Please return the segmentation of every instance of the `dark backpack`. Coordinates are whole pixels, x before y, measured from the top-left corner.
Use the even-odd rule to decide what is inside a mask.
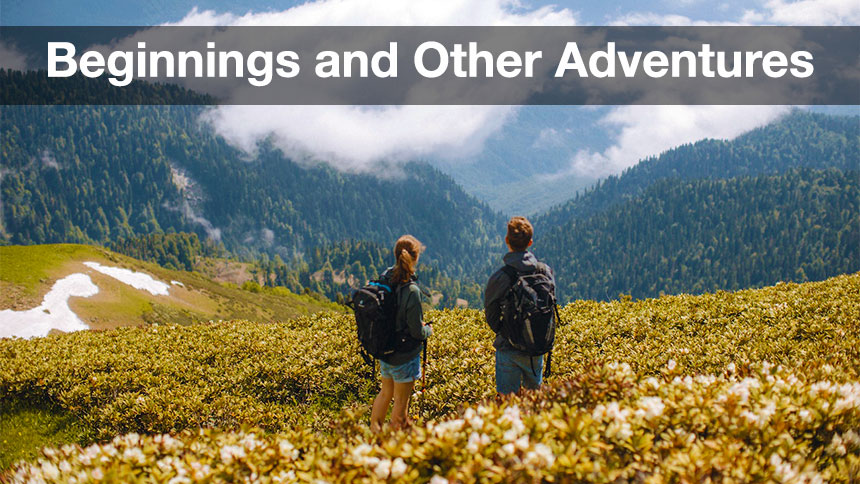
[[[396,331],[397,300],[399,295],[399,287],[392,284],[384,277],[371,282],[355,291],[349,305],[354,310],[357,328],[357,333],[361,348],[363,358],[368,364],[373,365],[375,359],[384,360],[396,352],[403,352],[410,351],[418,346],[422,342],[411,337],[407,331]]]
[[[551,351],[554,343],[557,318],[557,309],[554,283],[545,265],[541,263],[537,270],[532,272],[518,272],[514,267],[507,265],[502,269],[512,282],[512,286],[502,301],[502,332],[512,347],[531,356],[539,356]]]

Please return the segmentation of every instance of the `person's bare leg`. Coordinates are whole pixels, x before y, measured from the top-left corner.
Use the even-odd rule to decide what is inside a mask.
[[[371,431],[377,433],[381,430],[394,392],[394,383],[392,378],[382,378],[380,391],[374,401],[372,409],[371,420]]]
[[[393,395],[394,401],[391,421],[393,429],[401,429],[409,423],[407,415],[409,402],[414,386],[414,381],[403,383],[394,383],[394,390]]]

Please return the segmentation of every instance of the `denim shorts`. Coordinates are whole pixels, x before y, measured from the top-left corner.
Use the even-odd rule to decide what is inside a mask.
[[[390,378],[397,383],[405,383],[415,381],[421,378],[421,359],[420,354],[411,360],[399,365],[392,365],[380,360],[380,367],[382,378]]]
[[[544,356],[538,356],[532,357],[519,351],[511,349],[497,349],[495,357],[496,388],[498,393],[504,395],[518,392],[522,385],[528,389],[537,389],[541,385]]]

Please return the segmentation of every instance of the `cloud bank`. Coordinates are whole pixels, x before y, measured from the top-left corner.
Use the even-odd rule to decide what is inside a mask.
[[[600,177],[620,172],[647,157],[656,155],[673,147],[705,138],[729,139],[772,121],[789,110],[789,106],[625,106],[614,108],[600,120],[607,128],[617,132],[614,145],[603,151],[580,150],[572,159],[569,173],[585,176]],[[792,2],[781,0],[768,0],[758,9],[745,10],[736,21],[723,21],[695,20],[682,15],[647,12],[628,13],[609,21],[613,25],[703,26],[712,25],[790,25],[821,26],[856,25],[860,22],[860,2],[853,0],[803,0]]]
[[[518,108],[507,106],[221,106],[207,112],[203,119],[232,144],[251,154],[260,141],[268,140],[290,157],[300,161],[325,161],[340,169],[353,172],[374,171],[381,165],[419,159],[467,160],[481,151],[488,137],[503,127]],[[573,25],[579,23],[575,12],[551,5],[535,8],[525,7],[517,0],[318,0],[281,11],[234,13],[193,9],[180,21],[170,25],[385,25]],[[678,145],[704,138],[729,138],[771,121],[788,109],[780,106],[626,106],[611,108],[601,122],[616,135],[614,145],[603,151],[580,151],[571,161],[569,172],[591,177],[616,173],[644,158]],[[631,12],[605,22],[614,25],[853,25],[860,23],[860,3],[855,0],[767,0],[755,8],[739,12],[737,19],[725,21],[699,20],[682,15],[648,12]]]
[[[203,119],[232,144],[251,154],[260,141],[268,140],[290,157],[300,161],[324,161],[340,169],[353,172],[373,171],[383,163],[397,163],[419,159],[464,159],[479,153],[488,136],[500,129],[516,108],[508,106],[220,106],[207,112]],[[331,26],[345,25],[418,26],[447,25],[575,25],[577,19],[572,11],[551,6],[529,9],[514,0],[484,0],[472,1],[450,0],[321,0],[303,4],[283,11],[236,14],[194,9],[175,25],[308,25]]]
[[[647,157],[659,154],[673,147],[706,138],[730,139],[759,126],[769,123],[790,109],[786,106],[624,106],[614,108],[599,121],[608,129],[617,132],[615,145],[601,152],[582,150],[573,157],[570,172],[581,176],[600,177],[620,172]]]

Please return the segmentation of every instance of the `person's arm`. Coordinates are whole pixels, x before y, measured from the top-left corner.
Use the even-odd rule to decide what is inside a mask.
[[[506,290],[508,283],[508,277],[503,271],[499,270],[490,277],[486,286],[484,303],[485,317],[487,323],[492,330],[497,334],[501,329],[501,300]]]
[[[424,340],[432,335],[432,327],[423,323],[423,311],[420,299],[420,291],[417,285],[412,284],[407,289],[409,293],[406,299],[406,318],[407,328],[411,337],[417,340]]]

